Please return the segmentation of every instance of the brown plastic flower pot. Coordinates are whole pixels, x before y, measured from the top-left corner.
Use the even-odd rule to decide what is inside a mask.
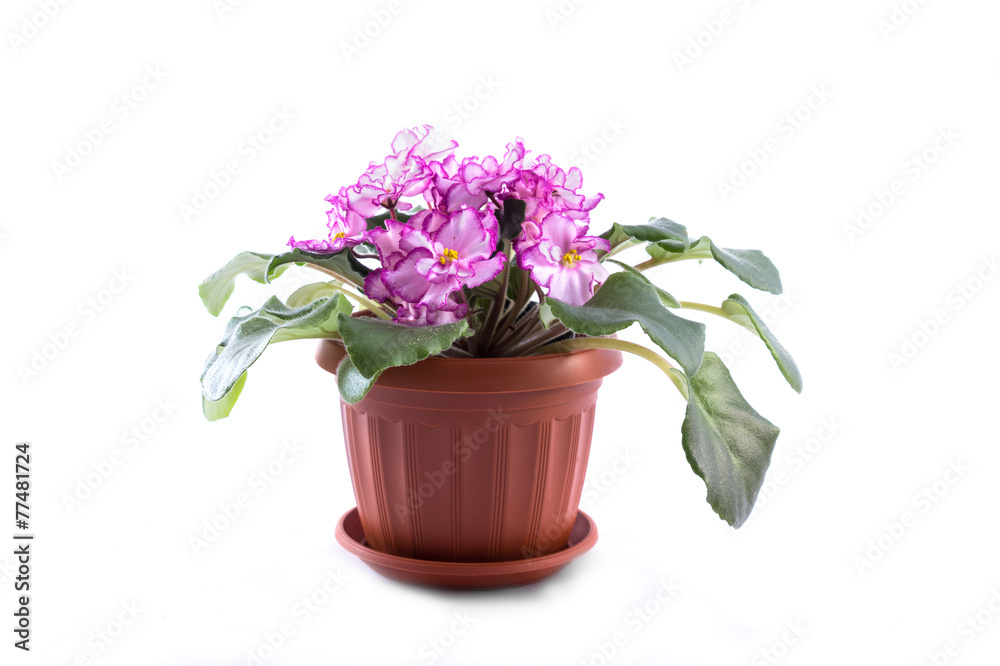
[[[360,525],[368,548],[390,556],[440,562],[509,562],[546,556],[565,549],[575,524],[588,460],[598,391],[604,377],[622,365],[622,353],[611,350],[581,350],[568,353],[531,357],[474,359],[430,358],[413,365],[385,370],[364,400],[353,405],[341,402],[348,458]],[[346,353],[341,343],[323,339],[315,357],[321,367],[333,374]]]

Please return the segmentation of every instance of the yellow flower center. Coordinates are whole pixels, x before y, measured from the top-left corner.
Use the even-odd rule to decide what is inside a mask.
[[[338,239],[343,238],[346,236],[346,232],[339,232],[333,236],[333,239]]]
[[[574,267],[575,263],[581,260],[579,253],[575,250],[571,250],[564,255],[561,261],[562,264],[567,267],[570,268]]]
[[[440,257],[440,263],[443,265],[447,265],[451,261],[457,260],[459,257],[458,252],[452,249],[445,248]]]

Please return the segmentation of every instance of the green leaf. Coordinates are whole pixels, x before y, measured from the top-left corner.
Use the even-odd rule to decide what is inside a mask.
[[[689,240],[686,228],[682,225],[666,218],[658,218],[646,225],[621,225],[616,222],[610,230],[600,236],[608,240],[612,249],[630,240],[638,242],[662,243],[665,247],[678,248],[672,251],[684,252],[689,248]]]
[[[204,395],[202,396],[203,408],[203,413],[208,421],[214,421],[219,420],[228,416],[239,397],[245,384],[247,374],[244,372],[230,391],[218,401],[210,401]]]
[[[232,391],[248,369],[270,344],[295,339],[332,337],[337,331],[338,315],[351,311],[350,301],[338,294],[333,297],[318,301],[297,309],[290,308],[275,297],[271,297],[260,309],[253,311],[244,307],[228,322],[224,337],[207,361],[201,377],[204,397],[212,402],[219,402]]]
[[[712,243],[711,251],[716,261],[744,282],[755,288],[775,294],[783,293],[779,272],[770,259],[757,250],[719,248]]]
[[[707,500],[717,514],[733,527],[740,527],[749,516],[764,480],[779,431],[776,427],[757,413],[742,396],[723,362],[713,352],[707,352],[699,370],[690,380],[691,395],[682,427],[682,442],[689,463],[696,474],[703,479],[708,489]]]
[[[354,404],[362,400],[376,382],[381,372],[370,378],[364,377],[354,365],[349,356],[345,356],[337,368],[336,375],[338,386],[342,399],[349,404]]]
[[[727,317],[739,323],[758,335],[770,351],[781,372],[793,389],[800,393],[803,387],[801,375],[795,362],[787,351],[776,338],[756,312],[752,308],[745,298],[737,294],[733,294],[721,305]]]
[[[544,329],[548,330],[553,322],[555,322],[557,319],[553,313],[550,305],[547,300],[539,305],[538,311],[541,322]]]
[[[286,300],[286,304],[292,308],[300,308],[322,298],[327,298],[338,292],[339,281],[335,281],[313,283],[302,286],[290,295]]]
[[[468,323],[465,319],[447,325],[416,327],[406,326],[369,317],[351,317],[343,313],[339,318],[339,331],[354,366],[366,380],[373,380],[386,368],[412,364],[448,349],[456,340],[469,332]],[[352,399],[356,396],[356,392],[349,395]]]
[[[269,282],[277,276],[286,264],[294,263],[298,265],[307,265],[318,266],[334,273],[339,277],[345,278],[343,281],[357,285],[363,284],[365,277],[372,271],[355,258],[348,249],[335,254],[329,255],[321,255],[303,251],[296,247],[291,251],[283,254],[274,256],[267,267],[266,279]]]
[[[218,316],[234,290],[236,277],[241,274],[245,274],[256,282],[263,284],[268,281],[268,269],[273,255],[246,251],[241,253],[235,257],[222,268],[201,282],[199,286],[199,294],[208,311],[214,316]],[[271,278],[277,278],[288,266],[284,266],[274,272]]]
[[[673,314],[662,305],[656,291],[648,282],[627,272],[612,274],[587,303],[581,306],[573,306],[552,298],[546,298],[553,312],[565,326],[577,333],[590,336],[608,336],[637,322],[652,340],[679,363],[689,376],[694,374],[700,365],[704,350],[705,334],[705,325],[685,319]]]
[[[757,289],[776,294],[783,292],[779,272],[770,259],[757,250],[719,248],[707,236],[703,236],[686,251],[679,252],[658,244],[647,245],[647,251],[651,257],[664,263],[687,259],[703,259],[712,258],[747,284]]]
[[[654,288],[661,303],[664,307],[673,308],[681,308],[680,302],[670,294],[656,285],[640,271],[630,265],[624,263],[617,260],[612,259],[608,261],[622,267],[625,271],[638,277]]]

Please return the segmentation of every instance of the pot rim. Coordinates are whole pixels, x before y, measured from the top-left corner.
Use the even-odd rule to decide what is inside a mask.
[[[380,387],[416,391],[450,393],[484,393],[517,392],[556,389],[602,379],[619,368],[623,361],[622,351],[607,349],[582,349],[534,356],[475,358],[454,358],[430,357],[411,365],[389,368],[380,375],[375,388]],[[341,340],[325,338],[319,341],[315,356],[318,366],[335,375],[337,367],[346,355],[346,350]],[[481,366],[485,374],[474,372],[477,365]]]

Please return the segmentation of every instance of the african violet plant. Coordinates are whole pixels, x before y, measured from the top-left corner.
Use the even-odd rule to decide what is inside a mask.
[[[733,294],[718,306],[681,301],[652,283],[643,272],[660,265],[688,260],[713,260],[752,287],[776,294],[782,292],[778,271],[760,251],[721,248],[706,237],[692,239],[682,225],[661,217],[639,225],[615,224],[599,236],[589,233],[590,213],[604,197],[581,195],[581,170],[563,171],[547,155],[529,156],[520,138],[509,145],[503,159],[454,156],[457,143],[435,148],[435,132],[429,125],[399,132],[385,161],[371,163],[357,182],[328,197],[328,235],[320,240],[289,240],[290,251],[274,255],[244,251],[200,285],[200,296],[211,313],[217,316],[233,291],[236,277],[243,273],[259,283],[271,283],[293,263],[325,274],[325,280],[298,288],[284,303],[274,296],[256,311],[244,306],[228,323],[224,338],[209,358],[202,376],[204,412],[210,421],[227,416],[242,391],[248,368],[271,343],[304,338],[340,339],[349,352],[336,373],[341,396],[348,404],[361,401],[384,369],[414,363],[433,355],[458,358],[524,356],[593,348],[617,349],[644,357],[663,370],[688,403],[681,438],[690,465],[708,486],[708,502],[721,517],[736,528],[746,521],[761,486],[779,430],[747,404],[718,355],[704,350],[706,326],[674,314],[681,309],[701,310],[729,320],[759,335],[792,388],[801,392],[801,376],[792,359],[743,296]],[[653,349],[609,336],[635,323],[679,368]],[[635,245],[645,247],[645,259],[634,266],[614,258]]]

